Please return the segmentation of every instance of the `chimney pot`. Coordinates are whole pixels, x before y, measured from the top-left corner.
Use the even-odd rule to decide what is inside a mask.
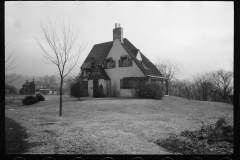
[[[115,27],[118,27],[114,29],[113,30],[113,42],[115,39],[119,39],[122,44],[123,42],[123,28],[120,28],[120,23],[115,23]]]

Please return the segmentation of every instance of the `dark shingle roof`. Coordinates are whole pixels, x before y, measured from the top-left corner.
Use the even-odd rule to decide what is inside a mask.
[[[87,57],[84,62],[91,62],[95,64],[96,65],[101,65],[104,59],[105,59],[109,52],[112,47],[113,41],[109,41],[111,42],[107,42],[99,44],[94,45],[92,49]]]
[[[109,76],[107,74],[104,69],[103,69],[101,65],[97,65],[97,67],[100,72],[104,78],[106,80],[110,80]]]
[[[23,84],[23,86],[28,85],[29,85],[33,82],[27,82]]]
[[[163,77],[163,76],[153,63],[148,59],[141,53],[142,60],[143,62],[148,68],[143,67],[143,65],[138,61],[136,57],[139,50],[127,39],[125,37],[122,44],[125,49],[134,61],[138,66],[143,73],[144,74],[147,76],[154,76]],[[99,44],[94,45],[92,49],[82,65],[82,67],[85,62],[91,62],[95,64],[96,65],[101,65],[104,60],[108,54],[113,45],[113,41],[109,41],[111,42],[107,42]],[[103,67],[102,70],[104,70]]]
[[[138,52],[138,49],[129,41],[127,40],[129,39],[124,38],[123,44],[122,44],[123,46],[127,51],[132,58],[141,70],[146,76],[156,76],[163,77],[163,76],[153,63],[148,59],[141,53],[142,60],[143,62],[148,68],[143,67],[143,65],[138,61],[136,57]]]
[[[96,79],[94,78],[99,79],[110,80],[109,76],[107,74],[104,69],[103,69],[101,65],[96,65],[93,69],[93,70],[90,74],[88,78],[89,79]]]

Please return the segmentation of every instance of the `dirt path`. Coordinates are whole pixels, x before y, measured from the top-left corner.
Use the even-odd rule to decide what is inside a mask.
[[[189,101],[181,98],[173,97],[164,97],[164,100],[128,99],[119,99],[113,98],[95,99],[83,98],[80,102],[75,99],[66,99],[63,105],[63,117],[58,117],[58,100],[48,100],[27,107],[23,106],[6,107],[6,116],[15,120],[27,129],[29,136],[26,140],[30,143],[36,143],[41,144],[30,149],[27,153],[30,154],[35,153],[56,154],[169,154],[166,150],[158,146],[153,142],[158,139],[167,137],[171,133],[178,133],[186,129],[195,129],[199,127],[202,121],[207,122],[214,122],[219,117],[226,115],[231,119],[233,115],[233,106],[228,104],[209,102]]]

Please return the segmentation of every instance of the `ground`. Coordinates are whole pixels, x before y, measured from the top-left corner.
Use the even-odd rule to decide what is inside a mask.
[[[17,102],[12,104],[8,103],[5,107],[5,113],[6,117],[11,119],[20,124],[24,128],[27,135],[24,140],[31,147],[22,153],[31,154],[171,154],[153,142],[159,139],[168,137],[170,133],[179,133],[184,130],[193,130],[199,128],[203,122],[208,123],[214,123],[220,116],[226,116],[231,119],[233,118],[233,105],[214,102],[206,102],[189,100],[177,97],[167,96],[160,100],[121,98],[83,98],[79,101],[75,98],[64,96],[63,105],[63,114],[61,118],[59,115],[59,97],[55,95],[47,95],[45,101],[28,106],[24,106]]]

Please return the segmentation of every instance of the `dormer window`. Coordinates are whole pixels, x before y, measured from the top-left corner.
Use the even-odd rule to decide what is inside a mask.
[[[143,61],[142,60],[141,54],[139,49],[136,57],[139,62]]]
[[[123,55],[125,56],[121,56],[119,62],[119,67],[127,67],[132,66],[132,60],[129,55]]]
[[[106,69],[115,68],[116,66],[116,61],[112,61],[114,60],[110,57],[109,57],[105,59],[102,65],[103,68]]]

